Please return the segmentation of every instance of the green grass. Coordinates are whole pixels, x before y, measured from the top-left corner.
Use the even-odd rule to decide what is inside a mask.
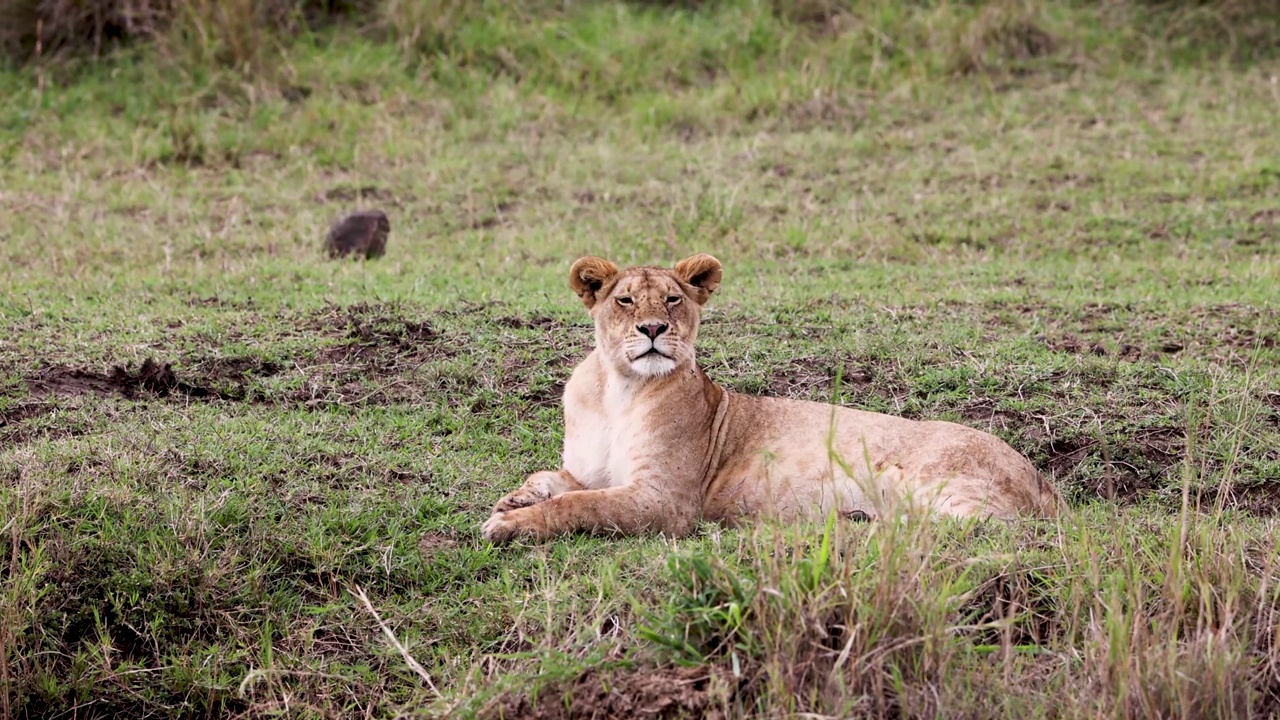
[[[605,2],[520,12],[503,3],[416,36],[403,25],[301,36],[249,76],[137,46],[100,63],[39,65],[0,73],[0,593],[0,666],[7,712],[14,717],[539,716],[1186,717],[1266,716],[1279,711],[1275,518],[1280,494],[1279,148],[1276,62],[1242,33],[1222,41],[1226,9],[1188,10],[1168,35],[1134,6],[858,4],[829,22],[747,1],[671,7]],[[725,282],[705,314],[699,357],[711,377],[739,391],[835,401],[910,417],[953,419],[1000,434],[1056,481],[1072,507],[1059,524],[892,523],[728,530],[705,524],[688,540],[573,538],[497,549],[478,538],[489,507],[531,472],[557,466],[562,427],[558,390],[591,343],[590,322],[565,283],[569,263],[588,252],[624,263],[669,262],[705,250],[726,263]],[[383,207],[393,222],[387,257],[371,262],[328,262],[320,249],[329,222],[356,207]],[[428,675],[428,683],[388,641],[379,619]],[[1031,27],[1052,38],[1050,50],[1031,52]],[[1264,13],[1248,32],[1277,25]]]

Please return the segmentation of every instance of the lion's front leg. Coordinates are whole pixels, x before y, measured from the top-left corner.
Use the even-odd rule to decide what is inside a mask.
[[[566,470],[544,471],[535,473],[529,476],[521,487],[503,497],[493,508],[493,513],[501,513],[532,506],[564,493],[584,490],[583,486]]]
[[[534,505],[504,512],[496,512],[482,525],[482,534],[487,540],[503,542],[519,537],[540,540],[579,531],[623,535],[637,535],[649,533],[661,533],[675,537],[687,535],[695,526],[700,510],[698,503],[682,502],[670,496],[664,497],[650,489],[627,486],[562,494]]]

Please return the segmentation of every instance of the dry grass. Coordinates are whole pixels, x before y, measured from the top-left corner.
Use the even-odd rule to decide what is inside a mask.
[[[781,529],[710,541],[709,546],[671,555],[666,585],[645,601],[650,615],[638,619],[642,636],[667,649],[667,656],[696,670],[674,684],[669,665],[626,671],[593,669],[563,680],[543,681],[541,691],[499,695],[480,712],[487,717],[585,718],[617,711],[621,702],[633,713],[674,717],[772,717],[781,714],[817,717],[902,718],[1227,718],[1271,716],[1280,706],[1279,650],[1273,632],[1280,615],[1275,544],[1256,541],[1262,528],[1224,516],[1185,514],[1167,525],[1134,527],[1137,515],[1117,514],[1110,528],[1083,513],[1058,524],[969,525],[920,519],[860,527],[831,524],[816,538]],[[594,691],[604,679],[622,690],[609,697]],[[662,693],[647,693],[647,684],[664,688]]]
[[[189,0],[0,0],[0,16],[9,20],[0,31],[0,53],[20,61],[85,54],[97,57],[124,45],[160,41],[168,51],[192,63],[210,63],[252,72],[276,52],[277,37],[291,37],[300,29],[342,20],[375,37],[391,38],[408,51],[429,56],[456,48],[461,27],[478,20],[506,16],[528,21],[564,13],[571,5],[551,0],[523,3],[500,0],[482,3],[455,0],[245,0]],[[766,7],[782,21],[826,34],[858,33],[887,54],[927,37],[933,51],[952,56],[947,66],[960,73],[995,69],[1054,54],[1064,47],[1045,16],[1063,17],[1054,4],[1038,0],[995,0],[968,5],[909,8],[880,0],[771,0]],[[1236,59],[1255,60],[1273,56],[1280,33],[1280,14],[1269,0],[1212,0],[1194,3],[1160,3],[1131,0],[1092,7],[1087,3],[1070,11],[1075,18],[1088,17],[1138,52],[1220,54]],[[724,2],[657,2],[636,0],[636,8],[689,12],[710,11]]]
[[[127,44],[161,40],[170,51],[191,54],[194,62],[212,62],[249,70],[259,66],[275,35],[289,35],[304,25],[368,10],[367,3],[318,0],[231,0],[222,3],[216,0],[0,0],[0,16],[7,20],[0,32],[0,53],[25,60],[85,54],[97,57]]]

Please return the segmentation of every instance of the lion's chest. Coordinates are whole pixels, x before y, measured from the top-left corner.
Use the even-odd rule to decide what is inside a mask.
[[[598,489],[610,486],[615,473],[611,467],[611,451],[615,433],[608,418],[602,414],[578,414],[566,422],[566,433],[563,459],[565,468],[585,487]]]
[[[628,413],[618,409],[627,407],[626,397],[614,397],[627,388],[614,389],[603,384],[591,387],[588,392],[580,392],[571,379],[565,393],[566,434],[563,455],[564,467],[585,487],[597,489],[624,484],[629,476],[628,460],[633,440],[634,419],[628,417]]]

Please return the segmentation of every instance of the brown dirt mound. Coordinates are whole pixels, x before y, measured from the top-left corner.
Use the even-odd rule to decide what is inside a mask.
[[[40,428],[26,421],[55,412],[59,404],[47,401],[53,397],[72,397],[84,395],[111,396],[139,399],[146,397],[241,401],[246,399],[248,376],[268,376],[281,371],[279,365],[254,358],[213,358],[200,362],[180,376],[170,363],[148,358],[135,368],[117,365],[107,372],[61,366],[47,366],[24,380],[30,397],[0,411],[0,442],[20,443],[38,435],[49,436],[50,432],[75,435],[80,431],[74,422],[59,429]]]
[[[0,427],[18,425],[28,419],[52,411],[55,406],[45,401],[52,396],[71,397],[83,395],[118,396],[133,399],[151,396],[162,398],[185,398],[240,401],[246,399],[246,387],[251,377],[268,377],[283,370],[278,364],[252,357],[231,357],[227,358],[209,358],[196,363],[181,375],[175,371],[172,364],[148,358],[135,368],[117,365],[107,372],[56,365],[46,366],[25,380],[30,398],[0,412]]]
[[[214,398],[239,399],[243,396],[204,385],[188,382],[179,377],[169,363],[147,358],[134,371],[118,364],[108,373],[99,373],[88,370],[59,367],[49,367],[26,381],[31,395],[38,398],[54,395],[71,396],[89,393],[103,395],[118,394],[132,399],[144,391],[163,397],[178,394],[196,398]]]
[[[486,718],[509,720],[517,718],[543,720],[614,718],[653,718],[667,720],[678,718],[731,718],[730,704],[740,685],[727,670],[714,666],[694,667],[649,668],[610,672],[591,670],[566,683],[542,688],[535,696],[507,695],[481,715]]]

